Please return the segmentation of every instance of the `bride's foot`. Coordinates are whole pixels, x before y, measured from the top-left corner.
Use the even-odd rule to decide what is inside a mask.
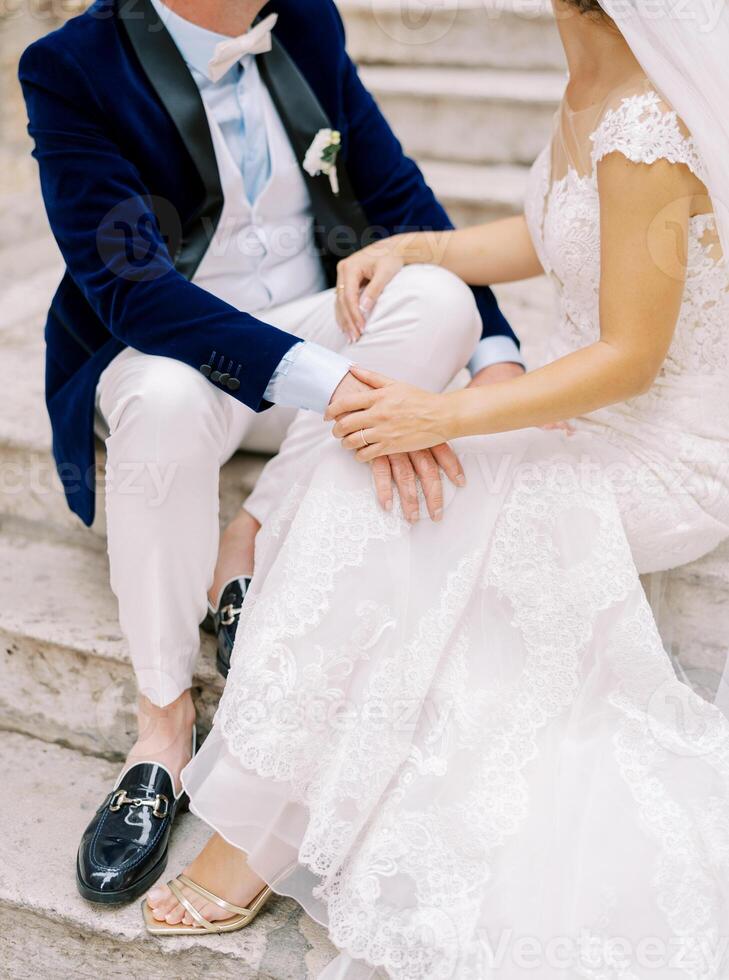
[[[219,834],[214,834],[194,861],[184,870],[184,874],[193,881],[229,903],[246,908],[265,886],[265,882],[253,873],[248,866],[244,853],[226,842]],[[196,925],[191,916],[177,900],[167,885],[156,885],[148,894],[147,902],[155,919],[173,925],[181,924]],[[192,890],[180,885],[181,890],[185,897],[207,921],[212,922],[224,920],[231,917],[230,913],[212,902],[208,902]]]

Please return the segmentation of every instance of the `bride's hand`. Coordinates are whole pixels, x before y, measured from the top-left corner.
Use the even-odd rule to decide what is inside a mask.
[[[384,288],[402,268],[404,263],[397,251],[397,241],[395,237],[374,243],[339,262],[337,266],[336,311],[337,323],[352,342],[356,342],[364,330],[367,319]]]
[[[372,388],[334,400],[327,409],[326,418],[338,420],[333,429],[333,435],[341,440],[344,447],[353,451],[361,461],[370,461],[380,456],[431,448],[445,443],[449,439],[446,400],[441,396],[402,382],[395,381],[355,365],[350,372]]]

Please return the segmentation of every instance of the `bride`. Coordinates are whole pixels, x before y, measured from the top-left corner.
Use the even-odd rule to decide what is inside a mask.
[[[729,273],[724,257],[729,239],[720,193],[729,189],[729,152],[722,85],[729,33],[726,9],[707,27],[698,0],[649,10],[637,0],[555,0],[571,74],[551,142],[533,167],[525,216],[462,231],[394,237],[341,263],[342,315],[357,319],[361,285],[373,301],[405,262],[439,263],[470,283],[499,283],[547,273],[556,285],[560,313],[547,365],[516,380],[439,395],[366,373],[372,391],[330,406],[336,441],[302,477],[257,544],[256,576],[239,625],[232,669],[211,736],[182,776],[194,810],[216,833],[183,875],[151,892],[143,908],[149,930],[158,934],[234,930],[250,922],[273,890],[296,898],[327,930],[340,952],[323,977],[480,980],[488,976],[619,980],[729,976],[729,724],[722,713],[675,679],[637,575],[694,560],[729,536]],[[409,525],[398,509],[378,509],[363,460],[454,440],[468,481],[446,498],[442,522]],[[573,433],[548,427],[570,419]]]

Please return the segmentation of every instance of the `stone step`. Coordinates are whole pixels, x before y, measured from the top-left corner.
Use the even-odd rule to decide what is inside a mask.
[[[470,164],[428,160],[421,160],[420,165],[429,183],[457,227],[468,227],[522,212],[529,168],[524,166]]]
[[[48,222],[38,186],[38,178],[36,172],[31,187],[23,192],[0,196],[0,213],[4,216],[0,232],[0,286],[4,291],[16,289],[22,285],[22,280],[34,274],[49,270],[60,271],[62,264],[60,253],[49,231]],[[35,299],[34,293],[25,296],[32,309]]]
[[[361,64],[445,65],[521,69],[564,69],[565,59],[550,4],[543,0],[398,0],[337,0],[346,25],[348,48],[354,59]]]
[[[531,164],[549,139],[553,118],[564,87],[564,75],[558,72],[529,72],[465,68],[368,66],[362,69],[362,79],[375,97],[408,153],[419,159],[435,159],[468,163]]]
[[[229,936],[154,939],[144,931],[139,902],[115,910],[87,903],[77,895],[74,874],[75,852],[84,827],[116,777],[116,765],[26,737],[5,733],[0,748],[3,782],[3,830],[1,847],[0,906],[4,933],[0,946],[0,975],[15,980],[77,980],[94,977],[154,980],[207,977],[219,980],[314,980],[336,953],[322,930],[291,899],[274,899],[249,928]],[[173,834],[168,865],[169,877],[179,872],[192,859],[209,835],[208,828],[189,813],[178,818]]]
[[[0,593],[4,597],[0,609],[0,636],[3,683],[0,687],[0,729],[14,730],[110,759],[122,759],[133,742],[135,687],[127,646],[119,628],[116,601],[110,589],[106,550],[56,535],[48,525],[15,522],[6,518],[0,522]],[[222,689],[222,680],[214,669],[214,640],[201,632],[202,646],[194,683],[202,730],[207,731]]]

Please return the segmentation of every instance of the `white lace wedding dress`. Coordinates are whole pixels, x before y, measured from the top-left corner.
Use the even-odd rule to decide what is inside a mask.
[[[246,601],[229,678],[210,738],[183,777],[196,813],[250,855],[250,863],[281,892],[295,896],[326,928],[341,954],[325,971],[326,978],[386,976],[395,980],[513,978],[619,980],[728,977],[729,969],[729,722],[674,677],[637,575],[697,558],[729,535],[728,449],[729,279],[710,213],[690,220],[685,299],[670,353],[651,392],[576,421],[577,435],[531,430],[459,441],[468,484],[449,493],[443,524],[408,526],[399,515],[377,509],[368,472],[333,444],[261,534],[253,594]],[[558,292],[560,314],[550,353],[556,357],[597,339],[600,256],[596,163],[615,150],[634,161],[685,164],[701,176],[701,161],[675,114],[643,83],[607,103],[590,123],[564,106],[554,141],[534,165],[527,215],[538,253]],[[589,160],[560,150],[587,128]]]

